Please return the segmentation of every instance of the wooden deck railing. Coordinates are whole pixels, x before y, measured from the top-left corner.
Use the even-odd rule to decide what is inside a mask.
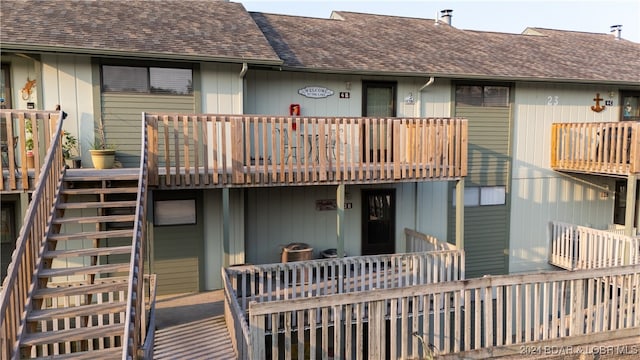
[[[406,228],[404,231],[405,235],[406,247],[407,252],[422,252],[429,251],[452,250],[457,250],[457,247],[453,244],[446,242],[440,240],[433,236],[425,234]]]
[[[40,173],[42,166],[45,162],[45,155],[50,144],[52,132],[60,115],[59,112],[5,109],[1,109],[0,114],[0,148],[1,152],[0,171],[0,191],[26,190],[33,190]],[[33,155],[33,168],[29,168],[27,152]]]
[[[245,315],[253,302],[272,303],[289,299],[326,297],[327,295],[360,293],[379,289],[400,288],[422,284],[439,283],[464,279],[464,252],[457,250],[370,256],[361,256],[261,265],[246,265],[227,268],[223,270],[223,278],[225,282],[225,314],[229,331],[238,354],[246,354],[248,350],[249,328]]]
[[[556,123],[552,125],[551,144],[551,167],[555,170],[622,175],[627,175],[633,173],[640,173],[640,122],[609,122],[607,123]]]
[[[569,270],[602,268],[635,264],[640,264],[640,237],[631,237],[606,230],[599,230],[586,227],[558,222],[550,222],[551,247],[549,257],[549,263],[556,266]]]
[[[636,336],[640,330],[640,298],[636,295],[640,286],[640,264],[617,268],[516,275],[494,276],[466,280],[369,291],[360,293],[301,298],[270,302],[252,302],[249,306],[250,345],[248,359],[283,358],[301,359],[307,358],[378,359],[394,358],[405,359],[425,359],[434,354],[452,358],[488,358],[506,355],[529,355],[524,345],[531,344],[534,350],[538,346],[565,347]]]
[[[30,298],[33,275],[40,265],[40,253],[46,239],[51,223],[52,215],[59,196],[59,191],[65,171],[64,161],[62,154],[62,120],[61,113],[54,118],[60,119],[55,127],[49,148],[43,161],[44,165],[41,170],[16,243],[16,248],[13,253],[2,288],[0,303],[1,328],[0,335],[1,359],[10,359],[14,355],[19,354],[19,341],[22,331],[26,325],[25,310]],[[2,115],[9,114],[14,113],[2,111]],[[47,120],[55,117],[47,115]]]
[[[463,119],[401,118],[329,118],[238,115],[189,115],[145,114],[146,121],[150,126],[150,153],[149,163],[151,184],[163,187],[191,187],[262,186],[413,181],[456,179],[467,175],[467,121]]]
[[[124,340],[122,360],[137,359],[144,343],[146,332],[144,318],[146,311],[144,304],[144,262],[146,247],[146,223],[148,175],[148,135],[146,123],[143,116],[141,134],[141,154],[136,206],[134,230],[133,234],[128,287],[128,294],[125,329],[123,339]]]

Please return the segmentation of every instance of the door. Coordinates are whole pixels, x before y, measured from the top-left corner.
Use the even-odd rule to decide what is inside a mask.
[[[362,216],[362,255],[388,254],[394,252],[395,248],[395,189],[383,189],[381,190],[362,190],[362,197],[363,202],[362,207],[363,211]]]
[[[363,81],[362,117],[369,117],[389,118],[396,117],[396,102],[397,84],[394,82],[378,81]],[[386,124],[381,124],[380,128],[375,129],[372,125],[369,131],[369,135],[365,138],[365,142],[362,157],[362,161],[381,161],[382,158],[388,161],[392,161],[391,157],[393,146],[393,137],[391,136],[391,141],[386,144],[388,137]],[[369,157],[367,160],[367,153]]]
[[[625,225],[625,220],[627,204],[627,180],[617,180],[615,184],[615,192],[613,224]],[[636,214],[640,207],[640,189],[636,193]],[[638,223],[634,222],[634,227],[638,228]],[[640,185],[640,181],[638,184]],[[637,215],[635,218],[637,219]]]

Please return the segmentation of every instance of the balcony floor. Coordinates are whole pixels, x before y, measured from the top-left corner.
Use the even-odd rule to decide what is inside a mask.
[[[157,325],[154,348],[154,359],[160,360],[167,359],[236,359],[224,318],[224,290],[217,290],[208,292],[162,296],[157,299],[156,320]]]

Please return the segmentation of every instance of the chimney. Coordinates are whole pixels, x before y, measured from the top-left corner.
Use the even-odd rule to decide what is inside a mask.
[[[448,25],[451,25],[452,21],[451,22],[452,16],[452,14],[453,10],[451,9],[440,10],[441,15],[440,17],[441,21],[442,21]]]
[[[614,34],[616,38],[617,39],[621,39],[621,37],[622,25],[613,25],[609,27],[611,28],[610,32],[612,33],[616,33]]]

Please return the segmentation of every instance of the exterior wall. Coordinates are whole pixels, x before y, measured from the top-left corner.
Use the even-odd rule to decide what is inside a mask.
[[[225,245],[223,222],[223,209],[222,190],[204,190],[204,248],[205,290],[222,289],[221,267],[245,263],[244,243],[245,239],[244,211],[244,189],[229,189],[229,244]]]
[[[316,200],[335,200],[337,187],[333,186],[317,186],[315,187],[293,187],[251,188],[246,190],[246,262],[255,264],[280,262],[282,247],[290,243],[300,242],[309,244],[314,250],[314,257],[318,258],[323,250],[337,247],[337,239],[336,230],[337,214],[335,210],[316,210]],[[416,205],[421,205],[426,208],[434,206],[427,200],[421,204],[416,194],[416,184],[404,183],[391,185],[371,186],[347,186],[345,190],[345,202],[351,204],[351,208],[345,210],[345,252],[349,255],[361,255],[362,216],[361,189],[369,189],[396,188],[395,252],[405,252],[404,228],[416,228]]]
[[[512,177],[510,243],[510,273],[548,269],[547,256],[549,250],[548,223],[553,220],[604,228],[612,222],[614,194],[605,192],[607,188],[612,192],[614,188],[614,178],[565,174],[550,170],[550,141],[551,123],[556,122],[607,122],[619,120],[618,92],[610,86],[535,84],[517,84],[515,94],[515,109]],[[589,108],[596,103],[592,100],[598,92],[602,98],[609,99],[610,91],[614,91],[614,106],[609,106],[598,114]]]
[[[362,116],[362,80],[373,80],[397,81],[397,117],[451,117],[451,99],[452,93],[449,79],[437,79],[420,92],[420,88],[427,83],[428,78],[402,78],[349,75],[336,75],[249,70],[246,79],[245,114],[288,115],[289,104],[300,104],[302,116]],[[411,228],[434,235],[443,240],[447,240],[447,214],[446,210],[448,198],[448,184],[444,182],[425,182],[411,185],[415,194],[409,203],[417,205],[417,211],[408,215],[412,220]],[[327,87],[335,92],[332,96],[321,99],[307,98],[298,94],[298,90],[310,85]],[[345,244],[348,254],[360,254],[360,244],[358,239],[357,244]],[[271,253],[273,258],[278,260],[279,246],[289,242],[281,242],[273,245]],[[346,238],[360,239],[359,217],[357,220],[357,233],[347,233]],[[335,188],[328,190],[317,190],[335,199]],[[333,228],[330,233],[331,238],[335,237],[335,219],[331,216],[329,222]],[[350,92],[350,99],[342,99],[338,96],[340,92]],[[412,104],[404,101],[410,94],[414,100]],[[404,203],[398,203],[398,211],[403,211]],[[352,209],[347,211],[347,216],[356,212]],[[400,244],[397,250],[402,251],[405,244]]]
[[[140,159],[141,116],[142,112],[196,113],[194,96],[182,96],[120,93],[103,93],[101,97],[102,111],[102,119],[105,130],[105,136],[107,143],[115,146],[117,160],[121,162],[124,167],[139,167]]]
[[[232,64],[201,63],[200,66],[200,77],[201,98],[197,101],[201,101],[201,112],[209,114],[243,114],[243,81],[240,77],[241,66]],[[194,86],[196,80],[194,75]]]
[[[12,107],[16,109],[27,109],[27,103],[30,102],[34,103],[35,109],[42,109],[41,104],[42,85],[41,82],[41,71],[39,58],[36,56],[29,58],[8,54],[2,54],[2,62],[10,64],[11,95],[12,97]],[[36,79],[36,84],[32,89],[32,93],[30,98],[26,100],[22,98],[21,89],[25,86],[27,79],[32,80]]]
[[[90,157],[88,151],[94,140],[94,102],[92,94],[93,83],[100,81],[93,78],[90,57],[84,56],[54,55],[44,54],[42,58],[42,110],[53,110],[59,104],[63,110],[69,114],[64,123],[63,128],[78,138],[78,147],[84,164],[91,164]]]

